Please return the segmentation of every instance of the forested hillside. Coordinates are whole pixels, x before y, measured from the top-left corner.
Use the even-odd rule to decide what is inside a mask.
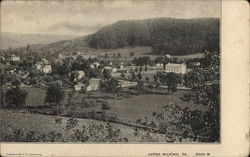
[[[87,40],[90,47],[98,49],[113,49],[125,47],[130,46],[150,46],[155,54],[172,54],[177,55],[190,54],[200,52],[205,50],[210,51],[215,51],[219,50],[219,19],[212,18],[192,19],[184,19],[162,18],[158,18],[156,19],[138,20],[120,21],[112,25],[103,28],[94,34],[90,35]]]

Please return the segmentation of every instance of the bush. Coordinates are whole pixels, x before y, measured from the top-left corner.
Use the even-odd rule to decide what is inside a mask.
[[[110,108],[109,103],[107,102],[103,102],[102,105],[102,110],[109,110]]]
[[[23,106],[25,105],[25,101],[27,97],[28,93],[24,90],[19,88],[21,87],[18,86],[16,87],[14,87],[7,90],[5,94],[5,102],[7,106],[12,107],[18,107]]]
[[[46,93],[45,102],[46,103],[56,103],[56,104],[60,102],[64,97],[64,92],[62,88],[62,84],[61,86],[60,83],[56,82],[52,83],[50,83]]]
[[[148,87],[149,89],[153,89],[155,87],[151,84],[149,84]]]

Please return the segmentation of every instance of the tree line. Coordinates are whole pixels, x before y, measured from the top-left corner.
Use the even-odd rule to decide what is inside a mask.
[[[139,20],[121,21],[103,28],[94,34],[88,36],[87,41],[90,47],[98,49],[113,49],[125,47],[130,46],[150,46],[154,54],[173,54],[177,55],[190,54],[200,52],[205,50],[210,51],[218,51],[219,47],[219,19],[212,18],[194,19],[183,19],[161,18],[157,18],[155,19]]]

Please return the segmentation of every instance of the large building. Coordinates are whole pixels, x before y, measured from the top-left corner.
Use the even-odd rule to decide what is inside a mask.
[[[14,62],[16,62],[20,61],[20,57],[15,55],[11,55],[11,56],[10,60]]]
[[[165,72],[171,72],[181,74],[186,74],[187,72],[186,64],[185,63],[179,64],[170,63],[166,65],[165,68]]]

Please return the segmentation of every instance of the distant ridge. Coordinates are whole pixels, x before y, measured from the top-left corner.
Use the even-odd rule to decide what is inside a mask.
[[[32,45],[37,44],[47,44],[63,40],[67,40],[72,39],[77,37],[78,36],[64,35],[58,35],[40,34],[19,34],[15,33],[1,32],[1,49],[15,48],[23,47],[28,45],[28,44]]]
[[[98,49],[106,48],[107,49],[113,49],[125,47],[130,46],[151,46],[154,53],[159,54],[165,53],[172,54],[190,54],[200,52],[205,50],[210,51],[219,51],[219,19],[213,18],[182,19],[166,18],[153,18],[155,19],[135,20],[119,21],[114,24],[105,27],[101,29],[95,33],[89,36],[88,41],[90,47]]]
[[[162,18],[151,18],[153,19],[135,20],[123,20],[102,28],[95,33],[86,36],[70,39],[70,36],[64,38],[62,37],[56,41],[46,40],[47,43],[30,43],[33,50],[38,52],[55,53],[73,52],[77,51],[86,52],[96,51],[93,49],[113,49],[138,46],[151,47],[153,53],[158,54],[185,55],[199,53],[203,51],[219,51],[219,33],[220,23],[218,18],[208,18],[186,19]],[[25,49],[26,45],[17,49],[20,50]]]

